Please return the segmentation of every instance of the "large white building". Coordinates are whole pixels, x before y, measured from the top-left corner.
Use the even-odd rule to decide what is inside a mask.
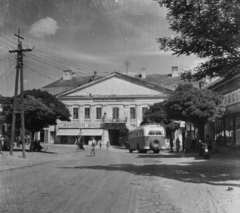
[[[56,126],[46,129],[44,133],[44,141],[50,143],[64,143],[73,144],[77,137],[81,135],[86,145],[93,136],[97,140],[102,140],[105,144],[108,140],[111,145],[117,145],[119,138],[119,130],[124,127],[132,128],[140,125],[144,114],[150,105],[165,100],[168,95],[172,93],[172,90],[153,84],[147,82],[140,78],[131,77],[120,73],[115,72],[103,77],[97,77],[96,73],[92,78],[78,78],[68,69],[64,74],[63,78],[58,81],[48,85],[41,89],[56,95],[56,97],[68,107],[72,116],[70,122],[64,122],[58,121]],[[144,78],[146,74],[142,73],[142,78]]]

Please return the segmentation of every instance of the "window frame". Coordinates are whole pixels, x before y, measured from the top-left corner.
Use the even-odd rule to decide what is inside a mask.
[[[96,119],[100,120],[102,117],[102,108],[100,107],[96,107]],[[97,111],[100,110],[100,113]],[[101,114],[100,115],[100,116],[97,115]]]
[[[130,119],[136,119],[136,107],[130,107]],[[134,110],[134,114],[133,112]]]
[[[79,119],[79,108],[77,107],[73,107],[73,113],[72,118],[75,119]]]
[[[112,110],[113,114],[112,112],[112,118],[115,119],[119,119],[119,111],[120,111],[119,107],[113,107]],[[116,111],[115,113],[115,109],[117,109]]]
[[[85,107],[84,110],[84,119],[90,119],[91,114],[90,111],[90,107]],[[87,110],[89,110],[89,113],[87,113]],[[86,116],[87,115],[89,116]]]

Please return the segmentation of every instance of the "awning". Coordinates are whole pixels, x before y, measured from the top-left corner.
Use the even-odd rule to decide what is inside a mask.
[[[81,129],[81,131],[80,135],[83,136],[101,136],[103,132],[103,129]]]
[[[80,129],[59,129],[57,133],[57,136],[75,136],[79,135],[80,131]]]

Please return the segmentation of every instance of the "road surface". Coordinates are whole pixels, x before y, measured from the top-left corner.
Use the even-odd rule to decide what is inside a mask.
[[[208,171],[204,169],[206,161],[192,157],[183,157],[179,155],[170,154],[166,152],[163,154],[141,154],[135,153],[131,154],[126,150],[120,149],[100,150],[98,148],[95,156],[91,158],[89,147],[84,151],[75,150],[71,147],[72,151],[67,154],[61,155],[52,155],[52,161],[30,166],[10,170],[0,171],[0,213],[20,213],[89,213],[146,213],[166,212],[170,213],[203,212],[234,213],[236,209],[240,208],[238,204],[240,196],[239,186],[239,168],[232,167],[230,180],[235,181],[228,184],[229,176],[223,176],[223,168],[214,169],[214,160],[208,165],[212,165],[214,171]],[[226,191],[230,185],[234,190],[227,192]],[[225,181],[223,185],[219,181]],[[221,202],[224,198],[225,203]]]

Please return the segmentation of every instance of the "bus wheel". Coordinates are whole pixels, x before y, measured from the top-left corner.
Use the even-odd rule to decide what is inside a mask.
[[[134,151],[130,149],[129,148],[129,152],[132,153]]]
[[[153,151],[155,154],[159,154],[160,150],[155,150]]]

